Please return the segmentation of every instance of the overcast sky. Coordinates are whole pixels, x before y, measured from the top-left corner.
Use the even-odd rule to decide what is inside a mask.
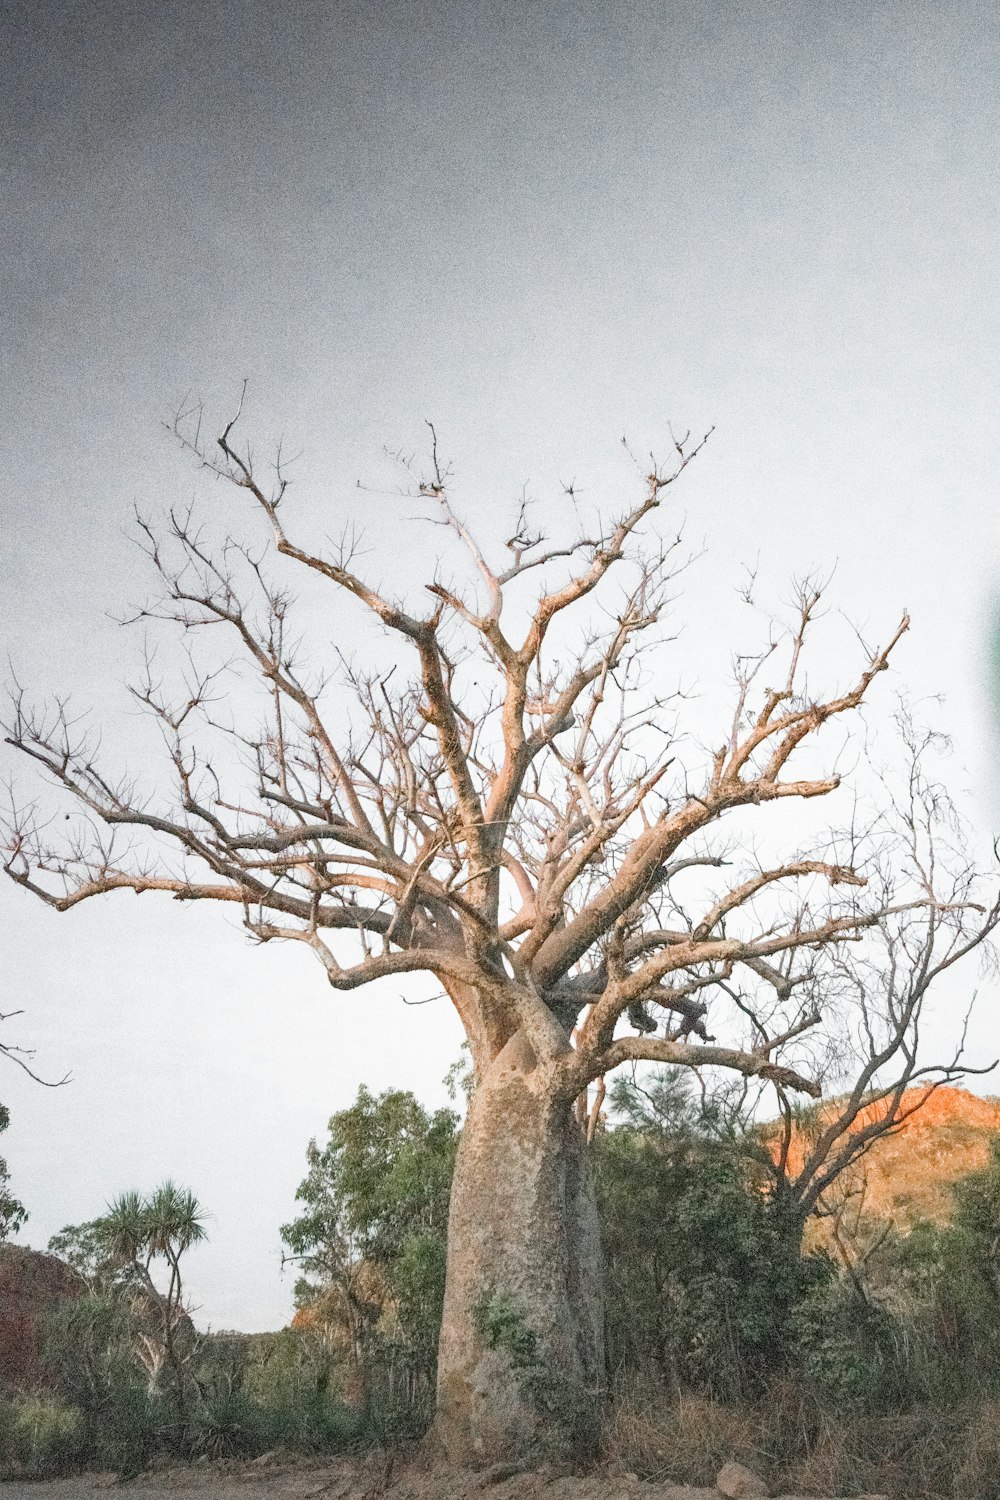
[[[997,153],[1000,23],[993,3],[724,3],[391,3],[141,3],[5,5],[2,365],[1,570],[7,648],[19,674],[42,692],[70,691],[108,723],[112,753],[140,744],[120,682],[136,645],[104,613],[143,595],[147,581],[129,537],[129,512],[197,494],[201,481],[161,428],[188,390],[224,414],[249,377],[248,430],[302,452],[296,471],[304,520],[364,520],[372,541],[425,572],[434,538],[400,539],[405,518],[353,486],[382,467],[382,445],[419,450],[431,417],[456,468],[456,503],[491,527],[527,483],[543,501],[571,477],[591,497],[629,487],[621,434],[641,452],[668,444],[668,425],[716,432],[676,500],[704,557],[687,582],[698,627],[683,637],[683,663],[697,676],[699,641],[720,650],[742,564],[755,565],[776,599],[797,570],[837,567],[830,597],[878,641],[908,605],[914,617],[894,685],[947,699],[938,717],[955,732],[954,777],[982,831],[996,818],[989,639],[997,574],[997,449],[1000,337]],[[40,1248],[60,1225],[94,1216],[117,1191],[175,1175],[211,1209],[210,1240],[191,1263],[201,1322],[258,1329],[288,1320],[293,1277],[281,1275],[278,1225],[291,1214],[307,1141],[358,1087],[407,1086],[434,1104],[460,1036],[444,1006],[404,1007],[397,988],[336,998],[301,952],[250,949],[233,919],[217,911],[113,897],[59,917],[10,885],[1,889],[3,1010],[25,1009],[4,1036],[33,1043],[45,1075],[74,1074],[67,1088],[43,1091],[6,1066],[0,1084],[13,1124],[0,1146],[32,1217],[23,1238]],[[1000,1030],[988,995],[975,1044],[986,1051]]]

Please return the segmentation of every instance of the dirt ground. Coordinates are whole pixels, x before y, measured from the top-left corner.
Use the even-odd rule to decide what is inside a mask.
[[[502,1468],[474,1473],[411,1459],[399,1460],[387,1469],[384,1462],[349,1460],[288,1461],[268,1456],[246,1464],[225,1463],[197,1465],[145,1474],[122,1483],[112,1475],[93,1475],[55,1481],[0,1481],[0,1500],[108,1500],[117,1492],[126,1500],[311,1500],[460,1500],[720,1500],[719,1491],[643,1482],[630,1474],[603,1472],[579,1474],[551,1471],[512,1474]]]

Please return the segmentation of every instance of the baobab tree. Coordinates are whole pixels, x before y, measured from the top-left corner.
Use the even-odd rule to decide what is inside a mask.
[[[839,726],[856,717],[908,627],[906,617],[824,697],[804,677],[805,650],[818,614],[819,589],[803,584],[789,631],[737,660],[735,698],[703,763],[681,739],[657,644],[682,553],[657,530],[668,495],[701,446],[676,440],[669,465],[641,466],[634,500],[584,535],[551,543],[532,529],[523,506],[501,564],[460,515],[433,437],[426,475],[413,474],[411,491],[450,535],[467,568],[458,581],[440,572],[400,599],[366,579],[350,544],[314,546],[287,529],[288,479],[280,458],[264,477],[232,420],[214,444],[203,441],[201,411],[180,414],[173,430],[202,466],[246,497],[270,534],[264,543],[212,542],[191,508],[138,524],[162,591],[136,618],[179,628],[189,649],[184,686],[172,694],[151,657],[134,694],[163,730],[169,776],[155,792],[111,772],[64,702],[36,709],[16,686],[6,738],[83,810],[79,824],[50,824],[27,802],[15,804],[6,838],[9,876],[58,911],[118,890],[229,904],[256,941],[306,944],[336,991],[351,991],[388,976],[431,974],[461,1017],[476,1072],[450,1200],[448,1279],[439,1355],[437,1432],[454,1458],[516,1457],[580,1442],[604,1377],[600,1246],[579,1100],[591,1084],[628,1062],[723,1070],[817,1097],[845,1028],[850,994],[838,977],[846,950],[902,922],[948,941],[955,957],[981,944],[999,918],[961,850],[945,858],[934,803],[913,837],[888,803],[867,820],[852,803],[840,832],[804,818],[806,844],[765,858],[753,831],[776,806],[834,797]],[[362,669],[338,652],[321,662],[296,635],[285,573],[296,570],[376,622],[395,644],[393,670]],[[226,637],[243,665],[223,716],[225,658],[198,655],[203,637],[213,649]],[[62,846],[51,840],[54,827],[74,829]]]

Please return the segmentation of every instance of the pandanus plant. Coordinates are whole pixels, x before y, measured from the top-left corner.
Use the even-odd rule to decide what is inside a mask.
[[[181,1265],[182,1256],[193,1245],[205,1239],[204,1211],[192,1192],[166,1180],[147,1197],[134,1190],[119,1195],[95,1224],[109,1259],[123,1271],[133,1291],[133,1306],[141,1319],[137,1351],[148,1378],[150,1394],[162,1390],[167,1379],[177,1401],[183,1401],[185,1367],[191,1356],[190,1320],[184,1299]],[[163,1291],[152,1273],[158,1261],[166,1266],[166,1287]]]

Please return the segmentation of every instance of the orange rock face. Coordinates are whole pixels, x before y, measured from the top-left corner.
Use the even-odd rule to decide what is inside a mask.
[[[952,1204],[951,1183],[987,1164],[993,1139],[1000,1133],[1000,1099],[978,1097],[961,1088],[943,1086],[933,1089],[925,1085],[906,1091],[902,1103],[903,1123],[891,1134],[877,1141],[851,1174],[864,1180],[864,1212],[882,1218],[890,1218],[904,1229],[921,1217],[940,1222],[949,1218]],[[815,1123],[792,1138],[789,1164],[793,1174],[801,1167],[810,1135],[836,1116],[836,1102],[819,1106]],[[862,1127],[886,1111],[883,1102],[861,1111],[855,1128]]]
[[[81,1294],[83,1286],[79,1277],[70,1267],[56,1257],[19,1246],[7,1244],[0,1247],[0,1391],[7,1394],[36,1387],[43,1377],[39,1356],[39,1324],[43,1314],[58,1303]]]

